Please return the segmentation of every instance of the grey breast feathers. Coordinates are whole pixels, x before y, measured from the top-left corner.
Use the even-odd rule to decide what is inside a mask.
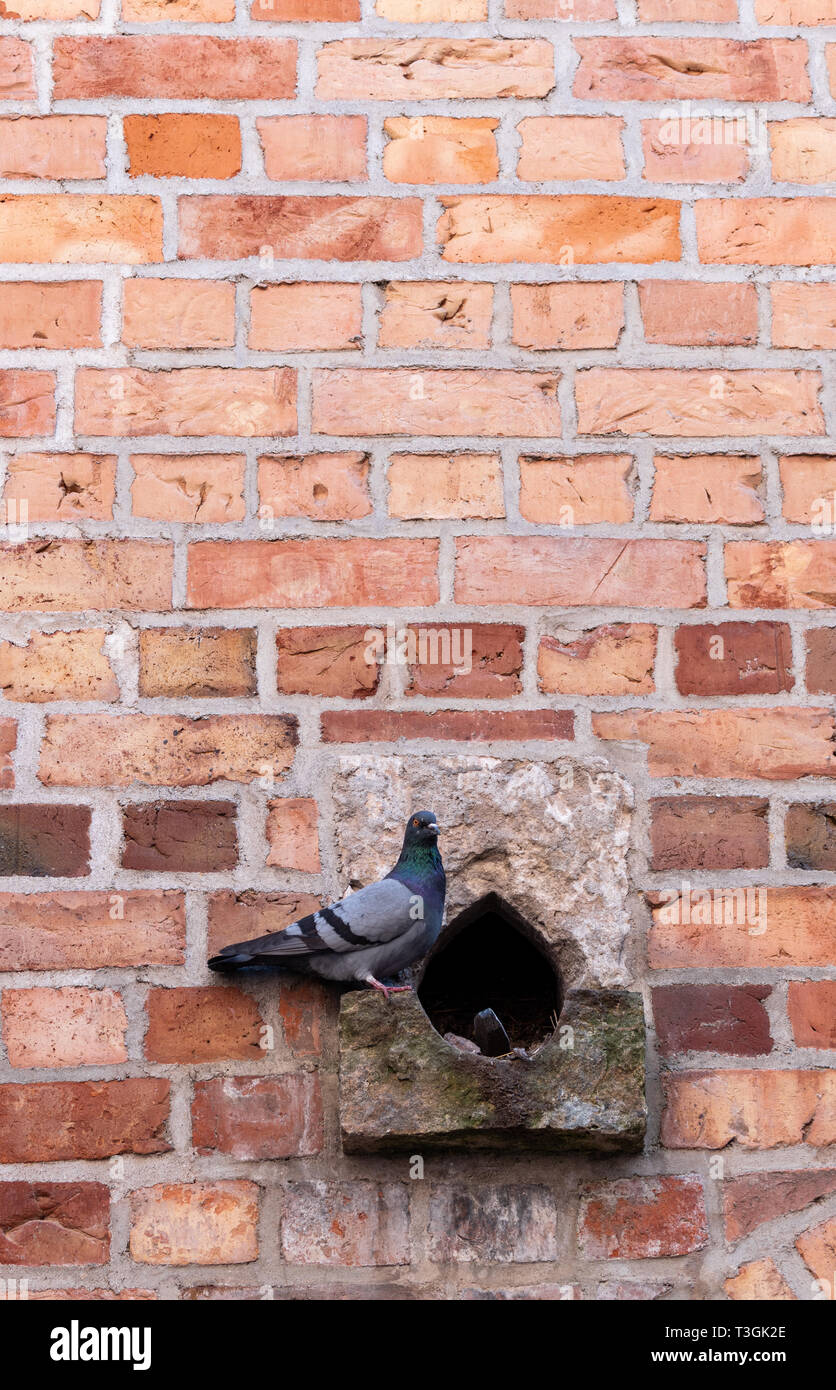
[[[391,941],[405,933],[415,924],[411,914],[413,895],[405,885],[394,879],[385,879],[368,886],[332,905],[303,918],[283,930],[242,944],[236,949],[245,951],[252,959],[275,960],[283,958],[303,957],[321,953],[348,953],[362,950]]]

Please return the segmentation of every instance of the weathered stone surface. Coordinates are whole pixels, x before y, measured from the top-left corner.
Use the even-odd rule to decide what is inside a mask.
[[[343,996],[340,1018],[340,1116],[343,1144],[346,1152],[413,1151],[416,1144],[424,1148],[583,1150],[609,1152],[641,1150],[645,1130],[643,1009],[640,996],[623,991],[575,991],[567,997],[559,1022],[573,1030],[574,1047],[561,1047],[559,1037],[552,1036],[531,1059],[489,1059],[452,1048],[433,1028],[414,993],[393,996],[388,1004],[375,992],[353,991]]]
[[[403,823],[414,807],[434,808],[444,829],[440,844],[448,877],[447,920],[490,892],[498,894],[528,921],[552,953],[566,988],[600,988],[627,984],[630,977],[623,956],[630,927],[626,859],[633,792],[602,758],[583,763],[564,757],[558,763],[472,756],[372,756],[341,757],[333,783],[340,886],[357,888],[386,874],[400,849]]]

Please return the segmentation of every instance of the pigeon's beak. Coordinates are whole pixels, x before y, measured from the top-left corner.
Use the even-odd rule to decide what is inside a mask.
[[[440,833],[440,828],[437,822],[433,822],[428,825],[428,829],[434,832],[436,836]]]

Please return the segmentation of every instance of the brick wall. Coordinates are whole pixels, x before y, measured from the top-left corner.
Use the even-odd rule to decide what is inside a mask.
[[[836,343],[836,202],[836,8],[827,0],[505,0],[279,0],[106,0],[11,0],[0,8],[0,427],[4,457],[0,755],[0,1265],[34,1292],[86,1288],[103,1297],[195,1297],[195,1289],[451,1297],[503,1290],[536,1297],[812,1298],[836,1264],[836,862],[833,695],[836,691],[836,473],[832,349]],[[648,1149],[638,1159],[435,1157],[415,1180],[405,1160],[342,1158],[337,1137],[335,1005],[323,988],[210,980],[207,950],[279,926],[337,890],[328,771],[342,749],[449,751],[463,746],[515,755],[605,754],[636,787],[635,948],[650,1030]],[[473,666],[365,661],[365,630],[389,623],[470,631]],[[739,887],[751,890],[745,915],[715,922],[714,905]],[[662,890],[689,893],[689,914],[673,911]]]

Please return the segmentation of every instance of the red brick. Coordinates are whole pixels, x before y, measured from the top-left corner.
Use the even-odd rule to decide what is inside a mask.
[[[616,369],[597,367],[578,373],[575,390],[580,434],[642,434],[684,437],[719,435],[747,436],[761,434],[812,435],[824,433],[824,423],[817,397],[822,381],[816,371],[744,370],[719,372],[679,369]]]
[[[146,1003],[148,1025],[144,1043],[144,1055],[151,1062],[194,1064],[231,1058],[258,1061],[264,1058],[262,1018],[255,1001],[236,987],[194,987],[151,988]]]
[[[798,1047],[836,1049],[836,981],[823,980],[819,981],[790,981],[787,1005],[795,1043]]]
[[[327,711],[321,717],[322,741],[347,743],[374,741],[394,742],[412,739],[434,739],[489,742],[495,740],[548,740],[573,738],[573,716],[570,711],[542,710],[487,711],[447,710],[432,711],[346,710]]]
[[[785,818],[785,833],[787,862],[793,868],[831,870],[836,868],[836,803],[830,802],[811,803],[805,802],[788,806]]]
[[[291,766],[298,737],[295,718],[282,715],[210,715],[199,719],[137,714],[129,715],[48,715],[41,751],[39,780],[47,786],[128,786],[135,782],[146,785],[204,786],[218,780],[249,782],[266,775],[266,768],[278,779]]]
[[[379,346],[401,348],[464,348],[477,349],[489,347],[492,329],[493,285],[450,281],[432,282],[389,282],[385,287],[385,302],[379,316]]]
[[[667,183],[738,183],[745,179],[749,168],[748,131],[744,117],[726,117],[716,114],[692,116],[689,112],[660,119],[642,121],[641,125],[644,160],[644,176],[648,181]]]
[[[125,1038],[127,1019],[121,995],[113,989],[61,988],[4,989],[2,998],[3,1034],[10,1066],[14,1067],[51,1068],[94,1065],[114,1065],[127,1061]]]
[[[772,175],[774,180],[798,183],[829,183],[836,175],[836,120],[821,117],[813,118],[802,118],[768,123],[768,132],[771,144]]]
[[[0,789],[12,789],[15,785],[15,778],[13,756],[17,743],[17,724],[15,720],[9,719],[0,719]],[[9,814],[8,807],[5,814]]]
[[[834,734],[832,713],[825,709],[762,708],[659,711],[639,709],[593,715],[593,731],[598,738],[648,743],[648,769],[651,776],[763,778],[786,780],[800,777],[833,775],[836,766],[832,745]]]
[[[334,992],[320,980],[288,977],[282,980],[279,995],[279,1011],[286,1044],[294,1057],[318,1057],[321,1053],[329,1005],[334,1002]]]
[[[396,454],[392,456],[388,475],[390,516],[406,519],[492,518],[505,516],[500,457],[495,454],[463,453],[445,454]]]
[[[479,1262],[483,1267],[496,1264],[550,1262],[559,1259],[556,1203],[550,1188],[521,1183],[484,1185],[471,1183],[466,1185],[445,1184],[434,1187],[430,1197],[429,1258],[441,1264]]]
[[[770,285],[772,308],[772,344],[776,347],[833,349],[836,345],[836,286],[823,284],[798,284],[788,283]]]
[[[89,806],[61,804],[7,804],[0,806],[0,872],[3,876],[58,877],[83,877],[90,873],[90,831],[91,811]],[[5,775],[5,786],[13,785]]]
[[[779,458],[779,465],[783,496],[783,515],[787,520],[814,526],[818,534],[833,535],[834,495],[836,491],[836,456],[821,454],[795,454]]]
[[[787,624],[762,621],[690,625],[677,628],[674,639],[677,662],[675,675],[677,690],[684,695],[715,696],[719,695],[748,696],[752,694],[776,694],[793,689],[791,635]]]
[[[639,294],[646,342],[699,346],[728,345],[750,345],[758,340],[758,304],[755,286],[747,283],[722,282],[666,281],[657,280],[639,283]]]
[[[277,634],[277,687],[280,693],[337,696],[350,699],[367,697],[376,691],[379,682],[380,668],[371,640],[366,637],[367,628],[361,626],[281,629]]]
[[[74,632],[32,633],[26,646],[7,642],[0,643],[0,689],[7,700],[40,703],[56,700],[113,701],[119,698],[119,687],[106,652],[106,631],[101,628]]]
[[[708,1244],[708,1227],[701,1179],[696,1175],[624,1178],[585,1184],[582,1189],[579,1219],[579,1238],[581,1254],[587,1259],[636,1259],[682,1256],[703,1248]]]
[[[193,698],[226,698],[250,696],[256,693],[257,685],[255,666],[257,635],[254,629],[216,628],[148,628],[139,633],[139,693],[144,697]]]
[[[773,24],[785,26],[802,26],[822,24],[836,25],[836,8],[833,0],[755,0],[755,15],[758,23],[766,25]]]
[[[105,1184],[92,1182],[39,1182],[13,1181],[0,1183],[0,1263],[13,1266],[21,1265],[38,1266],[105,1265],[110,1260],[110,1192]]]
[[[810,630],[807,635],[807,657],[806,676],[808,689],[815,693],[836,693],[836,628],[823,628]]]
[[[715,1072],[685,1072],[663,1078],[667,1104],[662,1119],[662,1144],[669,1148],[725,1148],[735,1140],[743,1149],[768,1149],[789,1144],[807,1143],[813,1147],[832,1144],[836,1138],[836,1071],[758,1071],[732,1070]]]
[[[110,436],[142,436],[168,434],[182,437],[212,435],[245,436],[293,434],[296,430],[296,372],[288,368],[269,369],[202,367],[159,372],[131,368],[109,369],[81,368],[76,374],[75,427],[80,434]]]
[[[123,322],[122,339],[125,345],[147,349],[189,349],[231,347],[235,339],[235,289],[231,282],[173,278],[157,279],[126,279],[123,288]]]
[[[135,474],[131,489],[132,512],[135,517],[147,517],[168,522],[203,523],[222,523],[243,520],[245,516],[244,483],[245,460],[243,455],[201,454],[133,454],[130,461]]]
[[[512,285],[513,342],[520,346],[537,349],[570,349],[613,348],[617,346],[624,324],[623,291],[620,283],[579,282],[542,285]]]
[[[253,0],[251,15],[252,19],[262,22],[324,21],[339,22],[357,21],[361,18],[360,0]]]
[[[623,118],[615,116],[531,116],[521,120],[517,128],[520,136],[520,152],[517,172],[520,179],[526,181],[592,179],[604,181],[622,179],[626,173],[622,143]]]
[[[404,649],[407,662],[407,680],[404,691],[406,695],[470,699],[509,698],[520,693],[525,629],[520,626],[466,623],[461,625],[412,624],[406,631]]]
[[[167,1152],[171,1147],[165,1136],[169,1112],[169,1081],[161,1078],[138,1078],[123,1080],[13,1084],[0,1085],[0,1163],[38,1163],[80,1159],[96,1160],[124,1153],[143,1155]]]
[[[316,1075],[304,1074],[276,1077],[228,1077],[196,1082],[192,1110],[192,1143],[200,1155],[224,1154],[239,1161],[254,1161],[313,1156],[323,1149],[323,1109],[319,1080]]]
[[[340,182],[365,180],[367,176],[366,145],[367,119],[361,115],[342,116],[306,114],[258,118],[256,124],[263,151],[267,178],[276,181],[311,180]]]
[[[764,1223],[803,1209],[836,1191],[836,1169],[815,1171],[755,1172],[730,1179],[723,1184],[723,1205],[726,1239],[732,1243],[750,1234]]]
[[[389,138],[383,152],[383,173],[393,183],[421,184],[473,184],[494,182],[499,175],[499,161],[494,132],[499,123],[494,117],[455,117],[426,115],[390,117],[384,120],[384,135]]]
[[[284,39],[248,38],[228,39],[211,36],[173,35],[145,36],[57,36],[54,45],[54,96],[56,100],[100,100],[107,97],[170,98],[178,101],[199,100],[283,100],[295,96],[296,42]]]
[[[0,307],[0,346],[13,349],[28,348],[66,349],[100,346],[101,283],[96,281],[55,283],[6,283],[1,286],[2,300]]]
[[[309,893],[291,892],[259,893],[251,890],[240,893],[224,890],[210,895],[208,905],[208,953],[214,954],[236,941],[247,940],[279,930],[306,915],[317,910],[321,905],[321,899]]]
[[[701,543],[669,540],[498,536],[462,538],[457,542],[456,601],[462,603],[492,604],[518,603],[557,606],[587,605],[593,602],[614,606],[703,607],[705,602],[704,550]]]
[[[811,94],[806,65],[808,55],[806,42],[798,39],[760,39],[748,42],[727,38],[700,37],[601,37],[573,39],[581,60],[574,79],[574,96],[599,101],[688,99],[699,101],[714,99],[730,101],[807,102]]]
[[[768,801],[759,798],[743,797],[682,796],[651,799],[649,804],[651,816],[651,867],[658,872],[680,869],[730,869],[766,867],[769,862]]]
[[[729,1299],[735,1301],[786,1301],[795,1300],[796,1296],[789,1287],[772,1259],[767,1257],[762,1259],[749,1262],[740,1267],[736,1275],[725,1280],[723,1287]]]
[[[556,523],[567,528],[598,523],[624,524],[633,520],[634,502],[630,479],[633,473],[634,461],[631,455],[590,454],[571,457],[520,457],[520,513],[528,521],[539,523]]]
[[[4,36],[0,38],[0,100],[17,101],[33,100],[36,96],[32,47],[18,38]]]
[[[213,541],[190,544],[188,560],[188,605],[196,608],[300,607],[420,604],[437,602],[437,542],[430,539],[334,539],[328,538],[275,541]]]
[[[319,50],[316,95],[322,101],[406,100],[481,98],[488,100],[502,96],[535,98],[547,95],[554,88],[554,56],[552,44],[536,39],[475,39],[425,38],[391,39],[355,37],[328,43]]]
[[[228,1180],[159,1185],[135,1190],[131,1195],[130,1255],[133,1260],[146,1264],[170,1266],[229,1264],[247,1263],[258,1258],[258,1209],[259,1189],[255,1183],[243,1180]]]
[[[233,196],[213,195],[183,197],[179,201],[180,257],[233,260],[268,254],[276,259],[295,258],[346,261],[404,261],[419,255],[422,248],[421,200],[412,198],[288,195],[277,197],[242,194]]]
[[[297,457],[263,457],[258,460],[259,517],[264,528],[276,517],[301,516],[320,521],[351,520],[370,515],[373,509],[369,491],[369,460],[367,455],[357,452],[338,454],[323,453]]]
[[[796,1248],[813,1274],[815,1274],[820,1287],[816,1291],[819,1296],[824,1292],[831,1301],[836,1293],[836,1221],[831,1219],[809,1231],[804,1232],[796,1239]]]
[[[733,23],[738,19],[738,0],[638,0],[638,16],[641,23],[666,22]]]
[[[770,985],[672,985],[652,989],[652,1005],[659,1049],[663,1056],[694,1051],[749,1056],[768,1054],[773,1046],[768,1015],[762,1001],[772,993]]]
[[[133,803],[122,808],[123,827],[122,868],[172,873],[217,872],[236,868],[238,860],[235,802],[226,801],[167,801]]]
[[[360,1182],[345,1182],[340,1186],[309,1182],[293,1182],[285,1189],[281,1228],[281,1246],[284,1259],[291,1265],[309,1264],[351,1267],[408,1264],[410,1254],[408,1189],[404,1183]]]
[[[836,946],[836,890],[816,885],[765,889],[724,887],[706,912],[694,891],[685,903],[675,900],[655,905],[648,943],[649,963],[652,969],[697,969],[723,967],[747,969],[777,967],[823,967],[829,964]]]
[[[0,970],[60,970],[139,967],[149,965],[182,965],[185,957],[185,911],[181,892],[121,890],[112,892],[63,892],[24,894],[0,893]]]
[[[49,372],[10,369],[0,371],[0,437],[6,438],[48,435],[54,430],[56,418],[55,393],[56,383],[55,376]]]
[[[836,541],[735,542],[725,545],[725,567],[728,586],[728,603],[731,608],[751,608],[814,609],[833,607],[836,602]]]

